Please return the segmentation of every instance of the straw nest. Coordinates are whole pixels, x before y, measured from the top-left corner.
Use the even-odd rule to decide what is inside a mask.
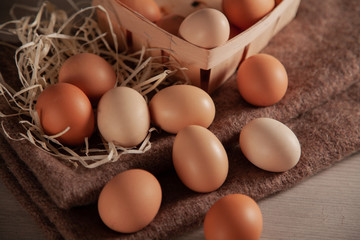
[[[133,88],[143,95],[146,100],[161,87],[179,83],[177,78],[172,78],[175,72],[184,70],[173,60],[164,61],[164,57],[148,57],[150,51],[157,50],[143,47],[140,51],[133,52],[129,51],[125,37],[115,35],[108,12],[101,6],[91,6],[76,10],[74,14],[68,16],[66,11],[59,9],[49,2],[45,2],[37,9],[24,6],[14,6],[10,12],[14,19],[1,25],[0,29],[1,33],[15,35],[20,42],[20,46],[13,46],[7,43],[1,43],[15,49],[15,62],[18,73],[18,79],[21,85],[20,89],[12,88],[0,73],[0,93],[6,100],[14,112],[10,114],[0,113],[0,118],[11,117],[18,117],[18,122],[25,129],[15,136],[8,134],[2,122],[2,128],[6,135],[13,140],[17,141],[25,139],[44,151],[56,157],[69,161],[76,166],[80,164],[87,168],[94,168],[106,163],[118,161],[123,154],[141,154],[151,149],[151,133],[156,128],[151,128],[145,140],[136,148],[125,148],[103,140],[94,143],[89,139],[85,139],[85,143],[82,147],[73,148],[65,146],[56,140],[58,136],[65,133],[68,129],[58,134],[50,136],[44,133],[35,110],[36,100],[40,93],[48,86],[57,82],[58,73],[60,68],[66,59],[73,55],[84,52],[90,52],[101,56],[112,65],[117,74],[117,86],[127,86]],[[96,20],[96,11],[103,11],[106,15],[109,23],[110,33],[103,33]],[[17,20],[14,13],[17,8],[31,12],[33,16],[26,16]],[[106,38],[106,34],[110,34],[114,45],[110,45]],[[187,83],[185,74],[181,84]]]

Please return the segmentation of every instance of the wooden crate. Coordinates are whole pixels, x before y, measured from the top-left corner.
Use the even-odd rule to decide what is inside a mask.
[[[210,93],[212,92],[229,78],[236,70],[242,60],[261,51],[268,43],[273,36],[294,18],[301,0],[276,0],[277,5],[271,12],[251,27],[227,41],[224,45],[211,49],[207,49],[196,46],[175,35],[171,34],[160,28],[155,24],[136,12],[130,9],[118,0],[94,0],[92,5],[101,5],[108,10],[112,20],[124,28],[131,45],[135,48],[144,46],[164,49],[156,54],[165,54],[170,55],[180,62],[182,66],[189,68],[186,72],[193,85],[200,87]],[[159,5],[162,11],[168,14],[177,14],[185,17],[192,12],[203,7],[210,7],[221,10],[221,0],[215,0],[201,1],[201,5],[193,2],[200,3],[200,1],[184,0],[155,0]]]

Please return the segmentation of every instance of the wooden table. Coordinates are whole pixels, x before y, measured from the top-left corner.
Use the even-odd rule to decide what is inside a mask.
[[[259,203],[264,219],[264,228],[261,240],[283,240],[309,240],[313,239],[320,240],[359,240],[360,231],[360,152],[349,157],[332,167],[308,179],[288,190],[262,200]],[[0,239],[11,240],[40,240],[45,239],[45,236],[29,214],[24,210],[16,200],[4,186],[0,181]],[[205,239],[203,233],[202,229],[197,229],[180,237],[176,240],[196,240]]]

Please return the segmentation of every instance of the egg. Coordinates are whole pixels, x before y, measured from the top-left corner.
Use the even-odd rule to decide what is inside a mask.
[[[288,78],[286,70],[282,63],[279,60],[272,56],[267,54],[257,54],[248,58],[239,66],[236,77],[238,90],[243,98],[249,103],[256,106],[270,106],[280,101],[284,96],[287,90],[288,84]]]
[[[150,125],[150,116],[148,107],[146,102],[142,95],[132,88],[126,87],[117,87],[110,90],[103,95],[98,104],[97,111],[97,123],[99,131],[103,138],[107,141],[122,147],[134,147],[141,143],[145,138],[147,136]]]
[[[229,39],[231,39],[235,37],[241,33],[241,30],[237,27],[231,24],[230,27],[230,34]]]
[[[156,22],[157,26],[174,35],[178,35],[178,31],[180,26],[184,19],[185,18],[179,15],[167,15]]]
[[[224,14],[218,10],[210,8],[203,8],[192,13],[185,18],[181,24],[179,28],[179,35],[187,41],[193,44],[203,48],[213,48],[221,45],[225,43],[229,38],[230,30],[230,26],[228,21]]]
[[[206,128],[210,126],[214,119],[215,115],[215,105],[211,97],[203,90],[197,87],[190,85],[174,85],[163,89],[154,95],[149,104],[149,107],[153,123],[169,133],[176,133],[183,128],[189,125],[199,125]]]
[[[256,240],[260,239],[263,227],[263,219],[261,211],[259,207],[255,201],[247,195],[235,193],[236,194],[230,194],[217,200],[211,207],[206,214],[203,226],[206,240]]]
[[[222,8],[224,13],[228,19],[230,23],[231,23],[243,30],[247,29],[253,25],[267,14],[272,11],[275,6],[275,0],[222,0]]]
[[[184,128],[177,133],[173,145],[172,156],[174,167],[179,178],[187,187],[194,191],[204,193],[213,191],[219,188],[225,181],[228,173],[228,159],[227,154],[220,140],[209,130],[203,127],[195,125],[191,125]]]
[[[274,119],[268,118],[256,118],[245,125],[241,131],[239,139],[240,147],[243,153],[248,160],[256,166],[264,170],[274,172],[284,172],[294,167],[299,161],[301,154],[301,147],[298,139],[291,129],[282,123]]]
[[[116,83],[116,75],[114,70],[110,64],[103,58],[95,54],[89,53],[79,53],[68,58],[63,64],[60,69],[58,78],[59,82],[63,82],[70,83],[80,88],[88,97],[93,104],[96,104],[103,94],[112,88],[114,88]]]
[[[162,15],[161,11],[159,7],[155,1],[151,0],[118,0],[123,3],[134,11],[135,11],[142,15],[149,20],[153,22],[155,22],[161,19]]]
[[[103,223],[111,229],[118,232],[125,233],[131,233],[139,231],[151,223],[156,216],[161,205],[162,197],[162,192],[160,184],[153,174],[147,171],[140,169],[130,169],[132,170],[127,170],[113,177],[103,188],[98,199],[98,212]]]
[[[82,144],[85,138],[92,135],[95,126],[94,113],[90,102],[86,95],[77,87],[71,84],[65,83],[57,83],[59,84],[50,85],[42,91],[37,100],[35,107],[35,109],[39,117],[40,123],[44,131],[48,135],[55,135],[60,133],[70,126],[70,128],[66,133],[56,138],[62,144],[74,146]]]

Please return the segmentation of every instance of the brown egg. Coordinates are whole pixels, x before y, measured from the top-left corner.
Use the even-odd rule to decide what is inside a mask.
[[[156,24],[161,28],[170,33],[174,35],[178,35],[178,31],[181,24],[184,19],[184,17],[177,15],[169,15],[167,16],[166,16],[157,21]]]
[[[148,106],[142,95],[132,88],[126,87],[116,87],[105,93],[99,102],[97,109],[97,122],[98,128],[103,138],[107,141],[123,147],[134,147],[141,143],[147,135],[150,127],[150,116]]]
[[[80,88],[88,97],[93,104],[96,104],[102,95],[109,90],[115,86],[116,82],[116,75],[114,70],[110,64],[106,60],[99,56],[91,53],[81,53],[70,57],[64,63],[61,67],[59,73],[59,82],[65,82],[70,83]]]
[[[144,170],[138,169],[131,169],[123,172],[117,175],[106,184],[99,195],[98,204],[98,212],[104,224],[114,231],[125,233],[132,233],[141,230],[153,221],[159,210],[162,199],[162,193],[160,184],[156,178],[150,173]]]
[[[259,240],[262,232],[263,224],[263,220],[261,210],[255,201],[251,198],[242,194],[230,194],[215,202],[206,214],[204,222],[204,233],[207,240],[255,240]]]
[[[237,27],[232,24],[230,26],[230,34],[229,39],[233,39],[231,38],[235,37],[241,33],[242,31]]]
[[[155,1],[151,0],[118,0],[123,3],[133,10],[139,13],[151,21],[154,22],[158,21],[162,16],[161,11],[159,7]]]
[[[237,73],[237,83],[238,89],[242,97],[249,103],[258,106],[270,106],[280,101],[286,93],[288,85],[288,78],[286,70],[282,63],[273,56],[266,54],[256,54],[245,60],[240,66]]]
[[[56,135],[63,131],[68,127],[70,127],[69,131],[57,138],[62,144],[69,145],[78,145],[83,143],[85,137],[90,137],[94,130],[94,113],[90,102],[86,95],[77,87],[71,84],[65,83],[59,83],[57,84],[48,86],[45,90],[42,91],[37,100],[35,108],[39,116],[41,126],[46,134],[51,135]]]
[[[215,116],[215,106],[211,97],[203,90],[197,87],[189,85],[173,85],[158,92],[150,101],[149,105],[151,116],[153,123],[169,133],[176,133],[183,128],[189,125],[199,125],[206,128],[210,126]]]
[[[227,18],[228,18],[229,22],[240,28],[241,30],[245,30],[250,27],[270,12],[271,12],[275,5],[275,0],[223,0],[222,5],[223,11]]]
[[[191,125],[186,127],[179,131],[174,140],[172,156],[174,167],[181,181],[190,189],[197,192],[210,192],[219,188],[225,182],[228,172],[228,159],[227,154],[222,144],[216,136],[209,130],[203,127],[195,125]]]

